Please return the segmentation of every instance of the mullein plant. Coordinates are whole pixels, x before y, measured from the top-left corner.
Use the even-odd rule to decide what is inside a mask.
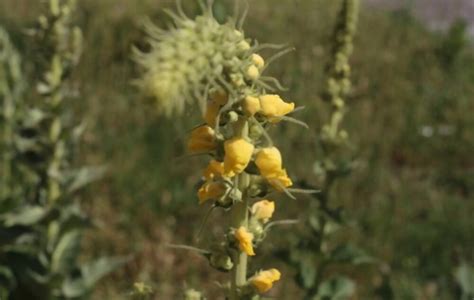
[[[229,282],[222,285],[227,299],[263,299],[261,295],[267,293],[282,275],[274,266],[248,267],[252,257],[262,254],[259,250],[270,228],[277,223],[271,221],[276,205],[272,198],[273,194],[282,193],[294,199],[293,193],[306,191],[290,188],[293,184],[284,166],[281,154],[267,131],[284,121],[299,122],[288,115],[295,111],[295,104],[282,98],[277,92],[282,89],[277,79],[263,75],[270,63],[289,50],[283,48],[266,61],[259,53],[264,48],[280,48],[274,45],[260,44],[245,36],[242,27],[244,17],[231,19],[222,24],[213,17],[212,1],[205,3],[199,1],[203,13],[192,20],[186,16],[179,2],[177,12],[166,11],[175,23],[169,30],[159,29],[147,21],[145,25],[150,49],[146,53],[136,49],[134,57],[144,73],[138,84],[147,95],[156,99],[157,106],[160,111],[169,115],[183,112],[187,103],[198,103],[202,109],[202,122],[190,132],[187,147],[190,154],[201,155],[208,165],[202,172],[202,181],[197,191],[197,201],[200,206],[210,205],[211,209],[222,208],[229,217],[230,223],[224,227],[222,236],[215,237],[215,243],[197,251],[208,258],[210,265],[217,270],[230,273]],[[201,293],[195,290],[188,290],[185,299],[204,299]],[[192,249],[189,245],[182,248]]]
[[[25,87],[22,72],[20,55],[11,42],[7,31],[0,27],[0,107],[1,111],[0,122],[1,138],[0,136],[1,153],[0,186],[0,199],[9,199],[14,192],[13,183],[13,172],[12,163],[14,155],[13,146],[13,140],[15,128],[15,117],[18,104],[17,102]]]
[[[350,174],[355,165],[352,150],[347,131],[342,128],[342,124],[346,110],[346,102],[351,90],[349,58],[353,50],[353,39],[356,29],[359,7],[359,0],[342,0],[342,6],[337,19],[331,52],[331,58],[326,68],[327,79],[326,86],[321,98],[331,107],[327,123],[323,124],[319,133],[318,144],[319,158],[316,162],[314,168],[318,181],[314,186],[321,191],[313,196],[317,201],[311,201],[306,227],[311,229],[296,241],[294,247],[282,255],[297,269],[296,280],[305,293],[304,299],[312,300],[321,299],[349,299],[355,291],[355,285],[353,281],[346,277],[335,274],[330,267],[345,265],[356,265],[373,261],[362,250],[350,244],[342,244],[335,241],[336,234],[348,223],[343,211],[343,207],[333,207],[336,195],[335,185],[340,179]]]
[[[101,277],[115,268],[123,260],[101,258],[91,263],[80,264],[78,260],[81,250],[81,233],[92,224],[81,209],[75,192],[104,173],[101,168],[86,167],[78,169],[73,168],[75,153],[84,125],[74,126],[70,101],[75,93],[71,87],[70,77],[80,58],[82,39],[81,30],[72,23],[75,4],[73,0],[49,0],[46,4],[48,9],[46,14],[39,17],[35,28],[30,30],[38,61],[33,62],[36,71],[30,93],[11,93],[21,87],[19,67],[10,68],[9,75],[0,77],[3,115],[2,124],[5,133],[2,139],[3,152],[7,158],[3,160],[2,189],[0,203],[0,299],[80,299],[89,295],[94,285]],[[14,54],[10,54],[8,60],[12,62],[18,60]]]

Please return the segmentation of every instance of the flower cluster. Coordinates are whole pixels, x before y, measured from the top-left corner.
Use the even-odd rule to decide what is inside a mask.
[[[267,198],[272,192],[289,194],[288,188],[294,185],[284,166],[280,151],[274,145],[266,129],[284,120],[295,120],[287,116],[295,110],[295,104],[282,98],[277,92],[281,87],[276,79],[262,75],[268,65],[258,52],[265,47],[245,37],[244,33],[233,20],[221,25],[214,19],[211,7],[204,7],[204,13],[193,20],[185,16],[182,9],[178,6],[178,14],[170,13],[176,26],[167,32],[149,24],[145,25],[150,39],[150,51],[146,53],[138,51],[135,58],[145,71],[139,82],[147,94],[156,98],[160,110],[166,113],[181,112],[186,102],[197,100],[202,109],[202,123],[191,131],[187,145],[188,153],[195,155],[207,155],[209,159],[202,173],[202,182],[196,194],[200,204],[223,208],[230,216],[229,227],[215,245],[205,251],[211,265],[219,270],[233,272],[228,296],[230,300],[245,299],[267,292],[280,277],[280,272],[275,269],[259,272],[252,277],[247,277],[247,266],[248,258],[259,254],[258,245],[265,239],[276,204]]]
[[[270,141],[263,132],[266,126],[270,126],[280,121],[282,117],[292,112],[295,107],[294,103],[285,102],[280,96],[272,94],[261,94],[257,91],[247,90],[248,95],[233,97],[221,90],[213,93],[207,103],[207,108],[203,117],[205,124],[194,129],[190,134],[188,145],[188,151],[193,154],[209,154],[210,159],[202,174],[203,182],[197,193],[200,204],[211,203],[215,206],[237,211],[243,205],[243,214],[230,228],[227,237],[227,252],[232,259],[234,266],[238,261],[238,255],[255,256],[257,253],[256,248],[265,236],[266,231],[265,224],[271,219],[275,209],[275,202],[263,198],[272,191],[282,192],[293,184],[284,167],[281,153]],[[274,281],[280,280],[280,272],[275,269],[260,271],[245,282],[247,287],[252,287],[251,292],[263,293],[268,291],[272,286]],[[264,64],[263,58],[259,55],[253,53],[256,68],[261,68]]]

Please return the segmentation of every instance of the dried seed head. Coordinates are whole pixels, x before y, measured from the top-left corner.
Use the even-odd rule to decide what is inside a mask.
[[[230,89],[226,92],[236,92],[234,89],[245,84],[245,79],[256,80],[259,76],[259,69],[252,63],[255,59],[252,52],[252,47],[242,32],[236,29],[233,21],[222,25],[216,21],[210,12],[205,12],[194,20],[189,19],[169,13],[172,17],[176,27],[165,32],[149,22],[144,25],[150,47],[150,52],[135,51],[135,60],[142,68],[144,72],[138,83],[146,94],[155,98],[159,109],[169,115],[174,112],[181,113],[187,102],[198,100],[202,107],[206,107],[206,96],[210,91],[220,89],[223,85]],[[256,63],[261,64],[260,59]]]

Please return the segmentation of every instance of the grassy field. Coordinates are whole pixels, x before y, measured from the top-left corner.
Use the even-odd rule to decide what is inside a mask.
[[[352,62],[354,88],[348,103],[350,109],[344,125],[352,139],[358,168],[352,175],[337,186],[337,204],[343,204],[352,221],[344,237],[364,247],[381,263],[345,271],[359,283],[355,299],[459,299],[460,289],[454,275],[456,268],[464,262],[474,265],[474,159],[474,51],[464,35],[462,23],[458,23],[445,33],[433,33],[403,10],[392,12],[362,9]],[[89,232],[85,244],[87,256],[99,254],[135,254],[131,262],[100,283],[95,295],[96,299],[125,299],[136,281],[143,281],[155,287],[157,299],[176,299],[184,286],[204,286],[213,294],[218,290],[213,283],[216,275],[207,268],[207,262],[196,255],[168,248],[168,244],[193,243],[203,212],[199,207],[194,192],[201,164],[197,159],[183,157],[186,133],[198,119],[191,111],[182,119],[168,119],[156,115],[152,105],[143,101],[138,91],[130,82],[139,75],[130,57],[132,45],[142,43],[143,34],[139,28],[139,21],[148,15],[158,24],[166,23],[160,8],[171,6],[172,1],[80,0],[77,19],[85,34],[85,50],[74,79],[81,91],[81,100],[74,103],[77,113],[88,120],[88,128],[80,160],[85,164],[106,164],[109,169],[106,178],[90,187],[83,195],[88,212],[97,220],[98,229]],[[327,116],[327,106],[318,98],[324,83],[324,71],[338,1],[310,0],[261,0],[252,4],[245,28],[246,34],[264,42],[284,43],[296,47],[294,51],[272,66],[270,71],[289,88],[286,97],[307,108],[300,116],[311,127],[306,132],[287,124],[280,129],[285,134],[276,143],[286,155],[288,167],[297,181],[316,182],[312,164],[318,157],[315,142],[319,128]],[[39,12],[38,0],[2,0],[0,4],[0,24],[8,29],[24,56],[33,56],[22,33]],[[272,294],[278,299],[298,299],[299,292],[291,277],[294,271],[278,262],[286,275]],[[286,218],[303,218],[309,199],[280,200]],[[294,234],[295,230],[281,227],[266,246],[267,254],[285,245],[285,235]],[[230,13],[230,1],[217,1],[216,12],[220,17]],[[216,213],[215,220],[224,218],[223,214]]]

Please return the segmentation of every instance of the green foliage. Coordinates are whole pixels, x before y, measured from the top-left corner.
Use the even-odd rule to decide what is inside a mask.
[[[88,296],[98,280],[124,262],[123,259],[101,259],[94,263],[80,265],[82,231],[92,224],[81,210],[75,192],[85,185],[101,176],[104,168],[73,168],[75,150],[83,130],[82,125],[74,126],[70,108],[66,103],[72,91],[68,82],[73,68],[77,64],[81,50],[81,31],[72,25],[73,1],[50,0],[48,13],[39,17],[36,28],[31,30],[37,49],[41,49],[39,61],[32,62],[36,67],[34,73],[40,78],[35,89],[24,90],[18,55],[14,51],[3,31],[0,32],[2,55],[2,76],[0,80],[3,117],[1,121],[4,133],[1,139],[4,153],[0,205],[0,231],[2,239],[0,245],[0,296],[10,299],[76,299]]]

